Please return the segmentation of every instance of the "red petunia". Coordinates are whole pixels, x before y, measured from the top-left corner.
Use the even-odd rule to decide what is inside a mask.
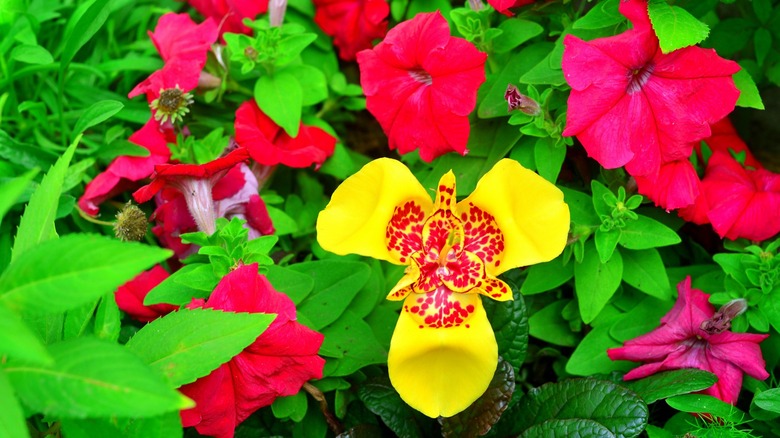
[[[357,53],[362,85],[367,99],[367,108],[378,121],[387,135],[390,148],[405,154],[418,149],[422,159],[428,162],[447,152],[454,151],[465,155],[470,129],[468,117],[475,107],[477,90],[485,80],[484,66],[487,56],[463,38],[451,37],[447,22],[439,12],[418,14],[412,19],[399,24],[389,31],[385,39],[373,49]]]
[[[162,130],[158,122],[151,118],[144,126],[129,137],[129,141],[143,147],[149,151],[149,155],[144,157],[138,156],[120,156],[113,160],[106,170],[95,177],[87,186],[84,193],[80,198],[78,202],[79,207],[86,213],[95,216],[99,211],[99,206],[102,202],[128,190],[139,186],[137,182],[150,176],[154,172],[154,167],[167,162],[171,155],[167,143],[175,143],[175,137],[171,130]]]
[[[749,170],[745,168],[728,153],[717,151],[710,157],[702,185],[702,195],[706,198],[707,208],[706,215],[716,232],[721,236],[732,240],[742,238],[759,241],[768,239],[780,232],[780,217],[777,213],[780,209],[780,174],[776,174],[764,169]]]
[[[695,169],[689,160],[685,158],[662,163],[657,174],[651,177],[635,176],[639,193],[647,197],[657,205],[667,210],[685,208],[695,203],[700,194],[701,181]]]
[[[161,265],[156,265],[151,269],[142,273],[118,288],[115,294],[115,299],[119,308],[134,319],[143,322],[148,322],[165,315],[177,309],[179,307],[168,304],[159,304],[148,306],[144,305],[143,301],[150,291],[164,280],[169,277],[168,273]]]
[[[281,164],[291,167],[301,168],[310,166],[314,163],[318,168],[334,151],[337,139],[323,130],[317,127],[300,124],[298,136],[293,138],[261,111],[253,99],[242,104],[236,112],[235,127],[235,139],[238,144],[247,149],[253,160],[261,164],[269,166]]]
[[[690,368],[696,368],[715,373],[719,380],[711,387],[702,392],[735,405],[742,385],[743,373],[762,381],[768,377],[759,343],[769,336],[727,331],[728,325],[711,324],[717,319],[715,309],[708,301],[709,295],[697,289],[691,289],[691,280],[688,276],[678,287],[678,298],[673,308],[662,318],[660,327],[646,334],[625,342],[623,347],[608,349],[607,353],[610,359],[636,361],[644,364],[624,375],[624,379],[628,380],[646,377],[662,371]]]
[[[313,0],[316,9],[314,20],[326,34],[334,38],[333,43],[339,50],[339,58],[349,61],[355,60],[357,52],[371,48],[373,40],[383,38],[387,32],[388,23],[387,18],[389,14],[389,6],[387,0]]]
[[[719,57],[714,50],[691,46],[664,55],[649,20],[646,0],[628,0],[619,2],[620,12],[632,22],[634,28],[618,35],[586,42],[572,35],[565,36],[562,67],[567,81],[572,88],[568,103],[567,123],[563,135],[577,137],[590,155],[606,168],[625,166],[630,174],[656,181],[662,164],[689,157],[694,143],[710,135],[710,125],[723,118],[733,109],[739,94],[731,76],[740,69],[737,63]]]
[[[253,343],[232,359],[215,370],[210,374],[180,388],[181,392],[196,402],[196,407],[181,412],[182,422],[185,427],[194,426],[200,434],[221,437],[232,437],[236,426],[258,409],[272,404],[277,397],[295,395],[308,380],[322,378],[324,360],[317,355],[324,336],[296,322],[296,310],[292,300],[282,293],[275,291],[267,279],[258,273],[258,264],[241,266],[223,278],[207,301],[195,300],[189,307],[202,307],[234,312],[265,313],[276,313],[276,318],[266,331]]]
[[[505,15],[511,17],[515,14],[509,10],[515,8],[531,4],[535,1],[533,0],[487,0],[490,5],[497,11]]]
[[[756,169],[764,168],[761,164],[750,151],[747,145],[738,134],[730,119],[727,117],[711,125],[711,135],[707,138],[703,140],[707,145],[711,151],[720,151],[728,153],[740,154],[745,153],[744,165]],[[700,150],[701,148],[700,143],[694,146],[701,160],[702,157]]]
[[[187,0],[187,3],[195,9],[202,15],[213,19],[220,24],[219,33],[220,38],[225,32],[250,34],[252,30],[242,24],[243,18],[255,19],[257,15],[264,13],[268,10],[269,0]]]

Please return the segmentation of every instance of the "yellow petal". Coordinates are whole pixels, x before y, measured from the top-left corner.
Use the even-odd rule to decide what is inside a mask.
[[[467,212],[470,203],[493,215],[504,238],[505,248],[496,263],[486,263],[486,271],[493,277],[512,268],[530,265],[551,260],[561,253],[566,243],[570,223],[568,206],[563,202],[563,193],[554,185],[535,173],[523,167],[516,161],[504,158],[482,177],[473,193],[458,204],[458,212]]]
[[[381,158],[368,163],[359,171],[345,180],[334,192],[328,205],[319,215],[316,228],[318,241],[323,248],[334,253],[342,255],[353,253],[384,260],[399,264],[405,262],[395,253],[389,251],[386,242],[387,229],[396,208],[412,201],[423,210],[426,217],[432,209],[431,197],[404,164],[398,161],[386,158]]]
[[[402,310],[391,341],[388,359],[389,375],[392,383],[404,401],[415,409],[432,418],[452,416],[464,410],[485,392],[495,372],[498,356],[496,340],[479,296],[475,294],[457,294],[460,302],[474,305],[474,310],[466,321],[458,326],[443,328],[420,327],[420,325],[407,310]],[[411,294],[406,300],[407,306],[413,304],[419,294]]]

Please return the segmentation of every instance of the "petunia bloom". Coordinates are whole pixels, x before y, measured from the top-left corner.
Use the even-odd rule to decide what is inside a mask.
[[[744,165],[755,169],[764,168],[751,152],[748,146],[737,132],[734,126],[728,116],[711,126],[711,135],[707,138],[703,140],[712,152],[719,151],[740,155],[744,155]],[[703,158],[700,152],[701,147],[700,143],[695,145],[695,149],[699,154],[699,158]]]
[[[334,152],[337,139],[322,129],[317,127],[300,124],[298,136],[292,138],[278,125],[261,111],[253,99],[242,104],[236,112],[235,124],[236,142],[247,149],[252,159],[261,164],[268,166],[273,166],[279,164],[298,168],[307,167],[313,164],[318,167]]]
[[[181,412],[182,422],[185,427],[194,426],[201,435],[232,438],[236,427],[259,408],[271,405],[277,397],[295,395],[308,380],[321,378],[325,361],[317,353],[323,341],[323,335],[304,326],[296,321],[296,309],[291,299],[282,293],[275,291],[265,276],[258,274],[258,264],[241,266],[224,277],[207,300],[195,300],[187,307],[194,308],[201,307],[233,312],[272,313],[277,315],[272,324],[250,345],[240,353],[208,375],[180,388],[181,392],[196,402],[196,407]]]
[[[689,157],[694,143],[710,135],[710,125],[720,120],[733,110],[739,93],[731,76],[741,68],[734,62],[720,58],[713,49],[704,49],[693,46],[680,49],[667,54],[662,53],[648,16],[646,0],[619,1],[619,11],[633,23],[633,28],[618,35],[586,42],[572,35],[565,36],[562,66],[565,77],[572,89],[568,102],[567,123],[563,135],[577,137],[591,157],[607,168],[625,167],[631,175],[647,178],[651,184],[657,183],[662,164]],[[688,204],[693,202],[694,194],[688,194]]]
[[[142,322],[148,322],[165,315],[177,309],[179,307],[168,304],[159,304],[147,306],[142,303],[149,292],[169,276],[168,272],[161,265],[156,265],[151,269],[140,274],[131,280],[119,287],[115,293],[115,299],[120,310],[124,311],[132,318]]]
[[[512,9],[531,4],[535,1],[533,0],[486,0],[494,9],[500,13],[510,17],[514,16],[514,13],[509,9]]]
[[[387,20],[390,10],[387,0],[314,0],[315,12],[314,20],[327,35],[333,37],[333,43],[339,50],[339,58],[348,61],[353,61],[359,51],[371,48],[373,40],[383,38],[387,32],[388,24]]]
[[[660,327],[646,334],[625,342],[623,347],[608,349],[607,354],[613,360],[626,360],[644,363],[625,375],[624,380],[643,378],[662,371],[689,368],[696,368],[714,373],[719,379],[713,386],[703,391],[728,403],[736,403],[742,383],[744,373],[762,381],[769,376],[758,344],[769,335],[735,333],[727,330],[723,324],[712,324],[723,316],[717,315],[715,309],[708,301],[709,295],[699,290],[691,288],[691,279],[688,277],[678,285],[678,298],[673,308],[662,318]],[[720,325],[720,330],[710,330],[715,325]]]
[[[390,345],[388,365],[391,382],[406,403],[430,417],[449,417],[465,409],[486,391],[497,365],[497,344],[479,295],[502,301],[512,299],[512,290],[496,276],[510,269],[550,260],[563,251],[569,227],[569,211],[560,190],[533,172],[508,159],[501,160],[481,179],[473,193],[459,203],[455,198],[455,175],[450,171],[441,178],[433,203],[428,192],[404,165],[392,159],[383,158],[371,162],[343,182],[334,192],[330,202],[320,214],[317,223],[318,240],[322,247],[337,254],[359,254],[407,266],[404,276],[388,295],[389,300],[405,300]]]
[[[216,22],[220,23],[219,33],[220,38],[225,32],[251,34],[251,29],[242,24],[243,18],[255,19],[257,15],[264,13],[268,10],[268,0],[187,0],[187,3],[199,12],[203,16],[211,18]]]
[[[359,52],[357,56],[368,111],[379,121],[388,138],[390,148],[405,154],[417,149],[426,163],[447,152],[456,151],[464,156],[470,131],[469,115],[475,107],[477,90],[485,80],[484,66],[487,56],[463,38],[451,37],[447,22],[439,12],[418,14],[412,19],[399,24],[389,31],[385,39],[372,49]]]

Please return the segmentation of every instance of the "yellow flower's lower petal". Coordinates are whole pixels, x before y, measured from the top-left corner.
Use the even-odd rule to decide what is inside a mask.
[[[388,226],[397,207],[402,208],[408,204],[420,209],[426,217],[432,209],[432,202],[430,196],[405,165],[395,160],[383,158],[370,162],[359,171],[345,180],[334,192],[328,205],[318,216],[317,225],[317,237],[320,244],[324,249],[341,255],[353,253],[389,261],[397,264],[405,263],[397,252],[388,250],[387,238]]]
[[[563,193],[554,185],[535,173],[523,167],[516,161],[509,159],[503,159],[482,177],[473,193],[458,204],[458,212],[469,212],[469,205],[475,205],[493,216],[503,236],[504,250],[500,257],[500,263],[485,263],[488,275],[494,276],[516,267],[530,265],[551,260],[561,253],[566,243],[570,223],[569,210],[563,199]]]
[[[407,298],[392,337],[388,359],[389,375],[392,383],[404,401],[415,409],[432,418],[452,416],[464,410],[485,392],[494,374],[497,365],[498,355],[495,337],[478,294],[454,294],[463,307],[473,306],[467,319],[457,326],[434,328],[424,325],[410,312],[410,308],[417,300],[420,294],[412,294]]]

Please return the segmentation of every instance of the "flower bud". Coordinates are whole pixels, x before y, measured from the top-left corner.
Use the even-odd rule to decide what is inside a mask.
[[[709,319],[702,322],[700,326],[701,329],[709,334],[717,334],[729,329],[731,326],[731,321],[742,314],[747,310],[747,300],[740,298],[732,300],[725,304]]]
[[[147,229],[147,219],[144,212],[130,202],[129,202],[116,214],[116,221],[114,227],[115,236],[123,241],[139,241],[145,236]]]
[[[522,94],[519,91],[513,84],[508,84],[504,97],[508,104],[508,111],[519,110],[524,113],[532,116],[536,116],[540,114],[541,110],[537,102],[529,97]]]

